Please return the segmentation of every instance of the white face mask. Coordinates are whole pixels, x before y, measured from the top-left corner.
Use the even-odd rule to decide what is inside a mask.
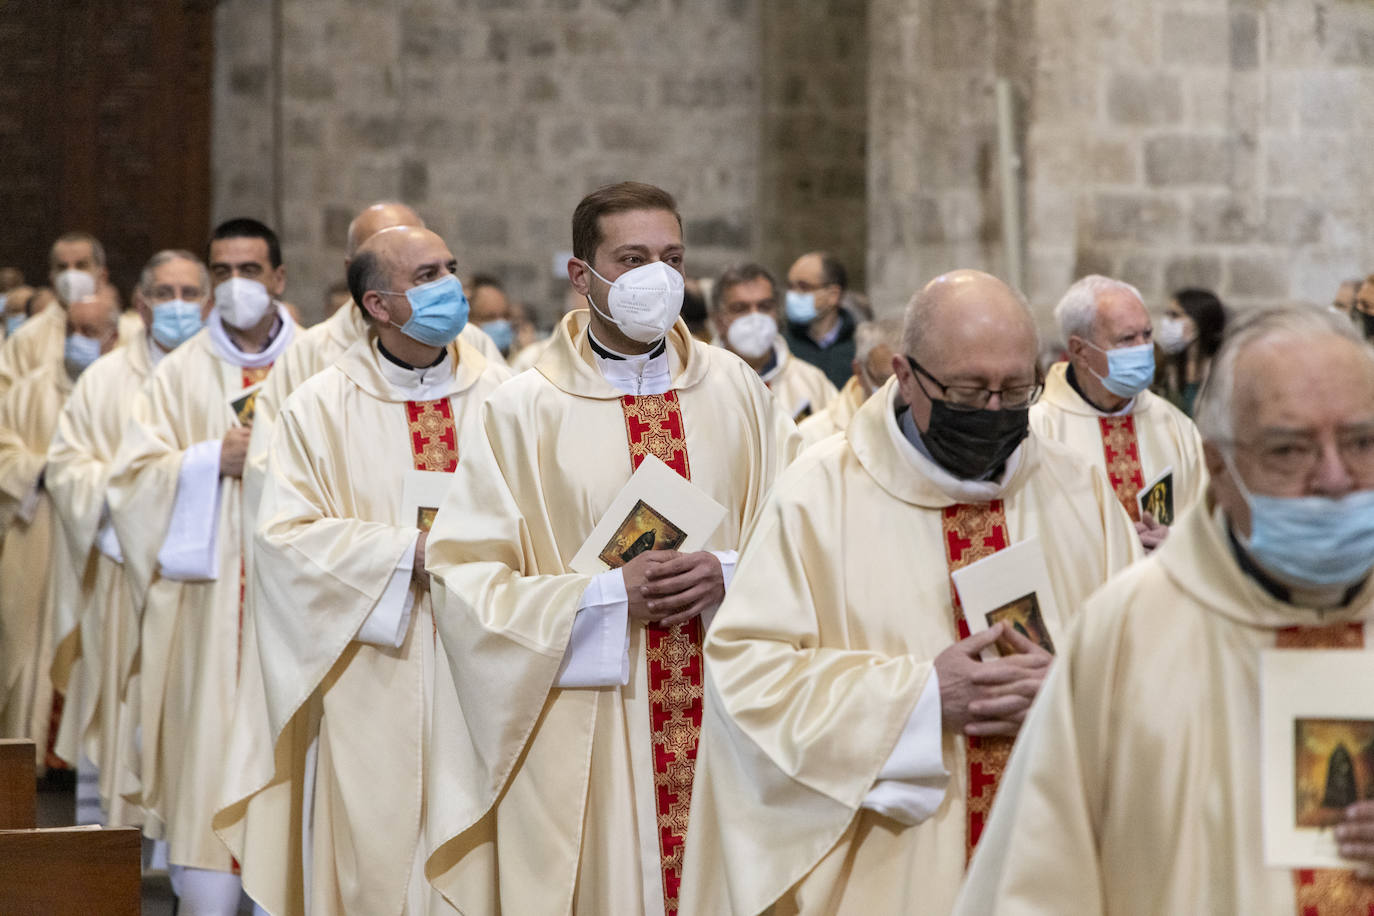
[[[253,327],[262,321],[273,303],[271,297],[262,282],[241,277],[232,277],[217,285],[214,291],[215,306],[223,323],[238,330],[245,330]]]
[[[771,350],[778,333],[777,320],[772,316],[762,312],[751,312],[734,320],[729,326],[726,333],[726,340],[735,352],[746,359],[757,359]]]
[[[607,313],[601,310],[589,294],[587,298],[592,308],[615,325],[625,336],[642,343],[651,343],[663,338],[678,319],[682,307],[685,283],[681,274],[664,262],[654,261],[629,270],[612,282],[603,277],[588,263],[587,267],[596,276],[611,287],[607,295]]]
[[[1168,355],[1175,355],[1185,349],[1193,341],[1189,335],[1188,322],[1186,318],[1166,316],[1162,319],[1156,335],[1156,340],[1163,351]]]
[[[96,278],[88,271],[73,269],[67,269],[58,273],[54,279],[54,288],[59,299],[68,306],[95,294],[97,287]]]

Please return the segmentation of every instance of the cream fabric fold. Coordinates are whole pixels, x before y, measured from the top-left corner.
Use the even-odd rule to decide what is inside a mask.
[[[824,410],[814,414],[800,422],[798,426],[805,445],[809,446],[847,428],[854,414],[866,399],[862,384],[857,376],[851,376],[844,386]]]
[[[1094,596],[1064,643],[1057,664],[1026,724],[956,911],[960,914],[1094,914],[1223,913],[1292,916],[1296,911],[1291,870],[1265,867],[1262,843],[1259,652],[1275,647],[1279,628],[1374,620],[1374,578],[1366,582],[1347,607],[1321,612],[1276,600],[1239,569],[1220,518],[1204,500],[1190,509],[1155,555],[1110,582]]]
[[[242,489],[238,478],[221,478],[217,541],[219,577],[214,581],[180,582],[158,576],[156,557],[166,538],[183,457],[192,445],[222,438],[236,421],[228,401],[243,390],[242,367],[219,357],[205,328],[163,359],[133,401],[130,416],[113,463],[108,492],[111,517],[125,556],[125,572],[142,615],[138,719],[141,732],[141,802],[145,810],[145,834],[168,841],[168,858],[172,864],[223,871],[231,870],[230,855],[211,831],[210,822],[219,789],[239,662]]]
[[[0,737],[33,739],[36,746],[36,763],[41,765],[47,749],[53,692],[54,632],[69,634],[74,624],[71,602],[75,590],[75,564],[53,517],[47,488],[36,488],[45,466],[47,449],[72,383],[60,363],[49,363],[22,377],[0,397],[0,517],[8,518],[0,548],[0,704]],[[33,514],[26,519],[18,515],[18,506],[35,491],[38,495]],[[65,681],[75,647],[70,646],[61,671]],[[52,588],[54,568],[59,589]]]
[[[511,379],[482,408],[483,434],[464,459],[427,545],[442,650],[435,695],[434,756],[430,779],[428,878],[464,913],[661,913],[663,896],[654,810],[643,627],[630,626],[630,675],[626,687],[554,690],[576,612],[591,577],[571,572],[566,566],[632,472],[619,393],[596,371],[586,340],[587,310],[569,313],[536,367]],[[669,362],[682,410],[693,483],[726,507],[727,516],[706,547],[734,548],[751,525],[775,476],[799,448],[794,426],[747,363],[692,339],[680,321],[669,335]]]
[[[1147,485],[1168,466],[1173,468],[1175,518],[1179,517],[1205,494],[1208,479],[1203,456],[1201,438],[1192,420],[1166,400],[1147,390],[1137,395],[1130,411],[1134,421],[1144,481]],[[1106,472],[1099,419],[1108,416],[1087,403],[1067,381],[1067,361],[1053,364],[1047,376],[1041,400],[1031,408],[1031,426],[1043,437],[1061,442],[1087,461]]]
[[[29,319],[0,345],[0,396],[6,392],[22,378],[39,368],[62,364],[66,333],[67,312],[57,301],[53,300],[40,312]]]
[[[118,547],[107,518],[106,493],[110,470],[134,397],[151,372],[147,339],[139,330],[129,342],[96,361],[80,375],[61,414],[47,454],[46,484],[71,555],[81,560],[80,594],[77,599],[82,670],[88,698],[80,731],[82,751],[99,766],[99,795],[110,825],[136,825],[143,821],[138,807],[123,798],[119,786],[136,791],[138,770],[132,766],[137,705],[126,701],[125,691],[132,676],[139,643],[139,624],[121,562],[112,558],[100,543],[102,535]]]
[[[801,411],[808,409],[812,415],[823,412],[840,393],[820,369],[794,356],[780,335],[773,345],[777,364],[764,380],[783,408],[794,419]]]
[[[943,732],[943,765],[951,773],[943,802],[930,818],[911,828],[861,807],[895,746],[932,671],[934,656],[957,640],[940,510],[960,502],[908,452],[893,415],[897,390],[892,380],[861,407],[846,432],[811,447],[783,474],[742,551],[738,572],[706,642],[707,682],[705,717],[685,860],[683,914],[842,913],[948,912],[964,872],[967,771],[963,736]],[[1095,587],[1140,556],[1136,535],[1103,476],[1057,445],[1030,436],[995,489],[1004,504],[1011,543],[1040,538],[1059,610],[1071,619]],[[1069,619],[1047,619],[1053,633],[1061,635]]]
[[[403,517],[404,480],[415,464],[405,403],[414,393],[391,383],[373,342],[364,338],[289,395],[276,419],[255,541],[252,609],[215,827],[242,865],[245,890],[257,902],[275,914],[401,914],[420,841],[428,708],[423,697],[434,670],[424,662],[424,645],[435,640],[429,593],[419,591],[400,647],[361,644],[360,629],[382,600],[402,558],[413,550],[417,520]],[[478,430],[480,405],[509,374],[460,340],[449,349],[456,366],[439,393],[452,404],[461,465]],[[318,741],[318,758],[313,771],[307,769],[305,751]],[[308,882],[301,864],[312,862]]]

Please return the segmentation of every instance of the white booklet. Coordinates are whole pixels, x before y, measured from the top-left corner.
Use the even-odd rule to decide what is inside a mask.
[[[1260,652],[1262,803],[1265,863],[1274,868],[1353,868],[1356,863],[1340,858],[1333,830],[1349,804],[1374,797],[1374,652],[1358,649],[1273,649]]]
[[[1058,629],[1061,619],[1039,539],[1032,537],[1006,548],[956,571],[952,575],[971,634],[981,632],[998,621],[1014,628],[1052,654],[1054,650],[1051,628]],[[1013,652],[1002,638],[997,643],[983,650],[982,656],[986,661]]]
[[[622,566],[646,550],[676,549],[685,553],[700,550],[725,517],[725,508],[654,456],[648,455],[615,498],[571,561],[570,569],[581,574],[594,575]]]
[[[406,472],[403,483],[402,524],[410,524],[412,519],[415,527],[422,531],[429,532],[454,476],[451,472],[412,470]]]

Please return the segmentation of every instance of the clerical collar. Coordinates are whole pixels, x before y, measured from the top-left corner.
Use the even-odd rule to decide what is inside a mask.
[[[437,366],[447,357],[447,348],[441,348],[437,357],[430,363],[422,367],[409,364],[387,350],[379,338],[377,344],[380,354],[387,360],[399,367],[417,372]]]
[[[1131,398],[1118,410],[1110,411],[1094,403],[1086,394],[1080,386],[1076,376],[1074,365],[1070,361],[1066,367],[1065,377],[1070,387],[1087,404],[1095,410],[1107,416],[1117,416],[1131,413],[1135,405],[1135,397]]]
[[[662,356],[666,351],[667,342],[666,337],[659,341],[658,345],[646,354],[620,354],[599,343],[589,325],[588,330],[588,338],[589,346],[597,356],[603,359],[621,361],[650,360]]]
[[[1222,519],[1233,554],[1241,570],[1273,598],[1283,603],[1298,606],[1310,606],[1310,602],[1304,600],[1304,596],[1297,596],[1293,588],[1275,579],[1259,566],[1244,548],[1235,534],[1229,521],[1222,512]],[[1362,579],[1345,590],[1337,603],[1319,601],[1316,603],[1327,607],[1343,607],[1349,605],[1366,582]]]

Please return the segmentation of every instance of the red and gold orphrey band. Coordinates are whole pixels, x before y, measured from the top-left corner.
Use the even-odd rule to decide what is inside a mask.
[[[666,916],[676,916],[694,771],[703,707],[703,675],[702,634],[699,617],[672,628],[645,627],[647,673],[656,809]],[[683,414],[675,391],[663,395],[626,396],[621,399],[633,471],[651,453],[686,479],[690,479]]]
[[[1001,499],[984,504],[956,504],[942,509],[942,530],[951,580],[950,585],[956,628],[960,639],[967,638],[970,632],[952,577],[953,572],[1009,546],[1005,508]],[[1013,739],[1005,737],[970,737],[966,738],[967,777],[966,800],[966,861],[970,859],[984,829],[1000,779],[1011,750]]]
[[[1353,871],[1338,869],[1294,869],[1293,876],[1297,916],[1345,916],[1351,914],[1374,916],[1374,885],[1355,878]],[[1364,647],[1364,634],[1362,622],[1352,622],[1323,627],[1293,627],[1277,631],[1276,647],[1282,649],[1359,649]]]
[[[452,472],[456,469],[458,458],[456,439],[456,431],[451,404],[447,398],[428,401],[407,401],[406,406],[409,432],[415,469],[423,471]]]
[[[1133,521],[1140,521],[1140,516],[1137,495],[1145,486],[1133,416],[1099,418],[1104,455],[1109,481],[1118,500],[1126,510]]]

